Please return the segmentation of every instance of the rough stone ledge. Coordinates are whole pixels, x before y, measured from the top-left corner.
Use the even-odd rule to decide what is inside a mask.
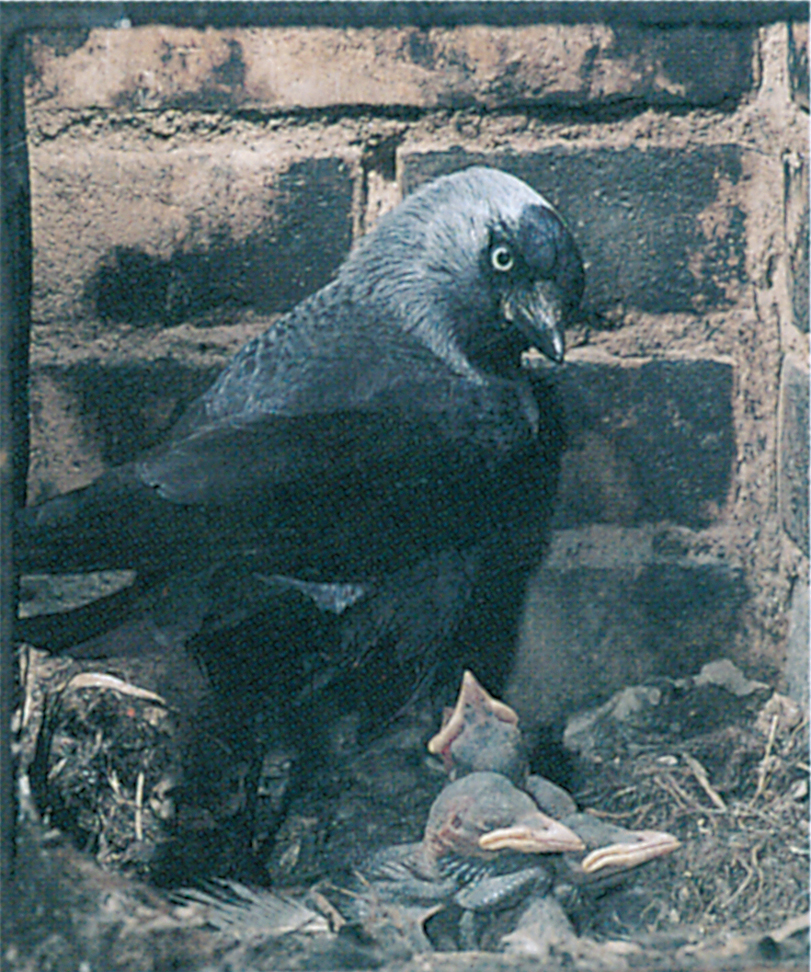
[[[317,27],[200,29],[156,25],[133,28],[32,34],[29,41],[28,99],[30,107],[163,109],[168,107],[275,111],[359,105],[363,106],[429,108],[480,105],[490,109],[530,103],[554,105],[600,104],[629,99],[650,105],[710,105],[737,100],[751,88],[756,31],[751,27],[725,28],[696,24],[675,26],[665,31],[653,26],[594,24],[534,24],[518,27],[471,25],[454,27],[342,28]]]

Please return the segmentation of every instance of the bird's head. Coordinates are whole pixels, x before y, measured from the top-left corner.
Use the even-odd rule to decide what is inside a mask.
[[[526,774],[526,762],[516,713],[506,704],[492,697],[479,683],[471,671],[466,670],[463,675],[462,685],[454,708],[448,712],[441,729],[426,745],[430,754],[442,756],[447,770],[456,777],[472,771],[487,770],[503,774],[514,782],[518,781]]]
[[[432,863],[448,855],[489,858],[501,851],[534,854],[582,851],[585,847],[579,837],[567,827],[543,813],[527,793],[520,790],[501,774],[490,772],[474,772],[450,784],[443,789],[431,807],[423,838],[423,852]]]
[[[418,334],[435,352],[460,355],[474,367],[498,373],[515,371],[520,365],[522,353],[534,347],[556,364],[564,360],[564,328],[581,300],[584,284],[583,266],[574,238],[552,206],[524,182],[506,173],[491,168],[475,167],[438,179],[420,188],[380,221],[349,260],[363,264],[363,278],[374,283],[365,293],[386,302],[403,326]]]

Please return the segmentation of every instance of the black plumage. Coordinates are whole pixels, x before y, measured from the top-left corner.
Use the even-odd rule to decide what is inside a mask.
[[[22,512],[14,544],[22,571],[133,568],[151,585],[182,572],[209,579],[189,631],[198,630],[208,616],[237,617],[215,594],[210,579],[227,566],[274,596],[298,599],[341,618],[338,658],[353,663],[381,648],[403,657],[438,650],[457,634],[466,609],[470,608],[469,639],[492,626],[495,608],[539,555],[554,496],[562,439],[553,383],[546,373],[532,375],[522,367],[522,353],[534,346],[555,364],[563,360],[563,327],[580,302],[583,268],[574,240],[553,208],[526,184],[494,169],[472,168],[426,185],[405,200],[356,245],[334,279],[245,346],[157,449],[79,489]]]

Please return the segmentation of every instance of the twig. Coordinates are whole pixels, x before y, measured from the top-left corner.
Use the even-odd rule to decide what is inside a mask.
[[[50,782],[59,775],[66,765],[68,761],[66,757],[62,757],[51,767],[47,774],[47,781]]]
[[[798,932],[809,927],[809,913],[806,912],[788,920],[781,928],[776,930],[769,935],[776,942],[780,943]]]
[[[107,775],[107,781],[118,803],[123,803],[126,801],[126,797],[124,793],[118,776],[115,770],[111,769]]]
[[[597,809],[593,807],[586,807],[583,812],[587,813],[593,816],[600,818],[615,820],[625,819],[633,816],[639,812],[636,808],[628,811],[618,812],[614,812]],[[651,805],[647,804],[645,810]]]
[[[143,770],[139,770],[136,780],[135,805],[135,816],[134,821],[135,837],[138,842],[143,842],[143,806],[144,784],[144,774]]]
[[[773,747],[779,719],[776,712],[772,718],[769,732],[763,758],[762,758],[758,768],[758,777],[756,791],[750,802],[749,806],[752,807],[764,791],[769,768],[771,752]]]
[[[683,758],[695,777],[701,787],[710,799],[716,808],[723,812],[727,812],[727,807],[724,801],[720,795],[712,786],[709,781],[708,775],[702,764],[696,759],[687,753],[683,753]]]
[[[653,778],[654,782],[676,799],[676,801],[682,809],[702,810],[702,808],[694,801],[690,795],[679,786],[670,774],[666,774],[663,776],[655,775]]]
[[[758,885],[754,897],[752,906],[744,917],[744,920],[749,920],[756,914],[759,909],[761,896],[765,879],[763,871],[758,860],[758,853],[762,848],[763,844],[757,844],[751,850],[751,860],[753,871],[757,874],[758,880]]]
[[[24,699],[21,718],[20,731],[24,730],[28,725],[34,705],[34,689],[36,682],[32,655],[33,649],[29,646],[24,646],[21,656],[22,682],[24,686]]]
[[[715,881],[716,887],[709,901],[700,913],[699,921],[704,922],[712,911],[725,889],[717,888],[718,880]],[[728,882],[730,876],[731,868],[738,865],[743,867],[748,878],[750,869],[735,855],[732,860],[732,862],[722,861],[720,865],[723,869],[724,873],[723,877]],[[700,893],[697,892],[700,901]]]
[[[734,900],[740,896],[750,883],[755,873],[754,868],[749,865],[744,859],[740,858],[736,855],[733,863],[737,863],[741,865],[746,872],[745,878],[732,894],[720,907],[726,911]]]
[[[347,923],[345,919],[338,910],[321,892],[316,889],[310,889],[309,896],[316,908],[329,922],[330,930],[336,933]]]
[[[167,702],[158,694],[146,689],[141,688],[109,674],[97,672],[81,672],[70,679],[66,685],[64,690],[71,690],[88,687],[111,689],[125,695],[153,702],[165,707]]]

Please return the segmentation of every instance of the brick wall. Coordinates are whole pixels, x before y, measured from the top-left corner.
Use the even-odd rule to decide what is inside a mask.
[[[727,654],[800,697],[807,691],[808,473],[808,30],[805,22],[668,25],[609,22],[504,25],[196,28],[160,25],[31,32],[27,38],[26,105],[33,227],[32,452],[29,487],[33,500],[78,485],[156,441],[245,339],[329,278],[355,239],[407,192],[436,175],[480,161],[516,173],[551,199],[566,217],[585,255],[588,284],[581,319],[571,330],[566,375],[569,440],[552,551],[529,585],[511,696],[529,722],[545,723],[652,671],[680,672]]]

